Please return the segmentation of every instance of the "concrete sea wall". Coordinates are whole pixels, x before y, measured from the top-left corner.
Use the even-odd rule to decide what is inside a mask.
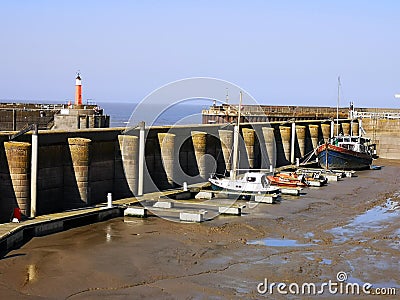
[[[124,128],[111,128],[107,129],[91,129],[70,131],[44,130],[39,132],[37,192],[37,205],[36,210],[38,215],[93,205],[105,201],[108,193],[113,193],[113,198],[118,199],[135,196],[138,190],[139,167],[138,158],[140,140],[139,129],[133,129],[126,133]],[[209,174],[215,172],[222,174],[232,168],[231,151],[233,143],[233,125],[215,125],[169,126],[145,128],[145,164],[143,178],[144,192],[148,192],[180,186],[183,182],[192,183],[207,181]],[[335,132],[337,126],[330,121],[308,121],[280,122],[246,124],[241,127],[241,140],[239,144],[240,168],[269,168],[271,164],[276,167],[295,162],[296,158],[304,156]],[[9,141],[9,133],[2,132],[0,136],[0,222],[9,222],[14,208],[19,207],[24,215],[29,216],[30,211],[31,163],[31,136],[27,134],[19,137],[17,141]],[[385,158],[400,159],[400,152],[397,147],[400,141],[398,130],[400,123],[396,120],[381,120],[374,124],[363,120],[363,127],[370,137],[378,142],[378,155]],[[342,120],[339,124],[339,132],[355,132],[360,129],[357,123],[350,124],[350,120]]]

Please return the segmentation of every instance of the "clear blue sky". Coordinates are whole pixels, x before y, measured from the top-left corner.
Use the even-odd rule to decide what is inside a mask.
[[[365,1],[358,0],[314,1],[154,1],[74,1],[17,0],[0,2],[0,99],[36,99],[65,101],[74,97],[74,79],[77,69],[82,72],[84,99],[91,98],[97,101],[138,102],[153,90],[169,82],[188,77],[207,76],[227,80],[244,88],[262,104],[301,105],[336,105],[337,77],[341,76],[343,105],[355,100],[357,106],[388,107],[399,107],[400,101],[393,95],[400,92],[400,0]]]

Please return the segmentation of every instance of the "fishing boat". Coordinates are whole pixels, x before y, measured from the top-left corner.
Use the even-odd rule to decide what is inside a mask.
[[[326,169],[353,170],[358,170],[370,168],[373,158],[376,153],[376,146],[370,142],[370,139],[361,136],[349,135],[339,135],[339,116],[340,86],[341,88],[340,79],[338,76],[337,106],[336,125],[337,131],[335,136],[334,136],[325,143],[317,147],[316,154],[318,158],[318,162],[321,167]],[[353,106],[351,103],[351,111]]]
[[[351,170],[369,169],[372,163],[374,154],[376,153],[375,144],[371,144],[370,139],[364,137],[347,135],[349,136],[336,136],[325,143],[319,146],[316,150],[318,162],[322,168],[328,169]]]
[[[218,175],[216,174],[211,174],[209,181],[213,190],[223,190],[229,193],[229,192],[237,194],[237,193],[246,195],[251,194],[271,194],[280,192],[279,188],[272,186],[268,180],[265,172],[254,170],[249,170],[243,174],[238,174],[238,152],[239,134],[241,114],[242,96],[242,92],[240,92],[240,99],[238,113],[237,124],[234,128],[233,160],[232,169],[229,176]]]

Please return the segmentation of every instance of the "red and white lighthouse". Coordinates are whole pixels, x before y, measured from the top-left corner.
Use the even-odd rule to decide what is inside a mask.
[[[78,106],[82,105],[82,83],[81,78],[79,73],[78,71],[76,79],[75,92],[75,105]]]

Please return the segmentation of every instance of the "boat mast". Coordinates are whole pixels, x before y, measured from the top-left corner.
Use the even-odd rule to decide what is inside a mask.
[[[336,128],[336,136],[340,135],[339,134],[339,108],[340,92],[340,76],[338,76],[338,84],[337,101],[337,108],[336,123],[337,127]]]
[[[242,100],[242,93],[240,90],[240,96],[238,112],[237,119],[237,125],[235,125],[234,130],[234,137],[233,154],[232,179],[234,180],[236,179],[238,164],[238,151],[239,143],[240,123],[241,116]]]

